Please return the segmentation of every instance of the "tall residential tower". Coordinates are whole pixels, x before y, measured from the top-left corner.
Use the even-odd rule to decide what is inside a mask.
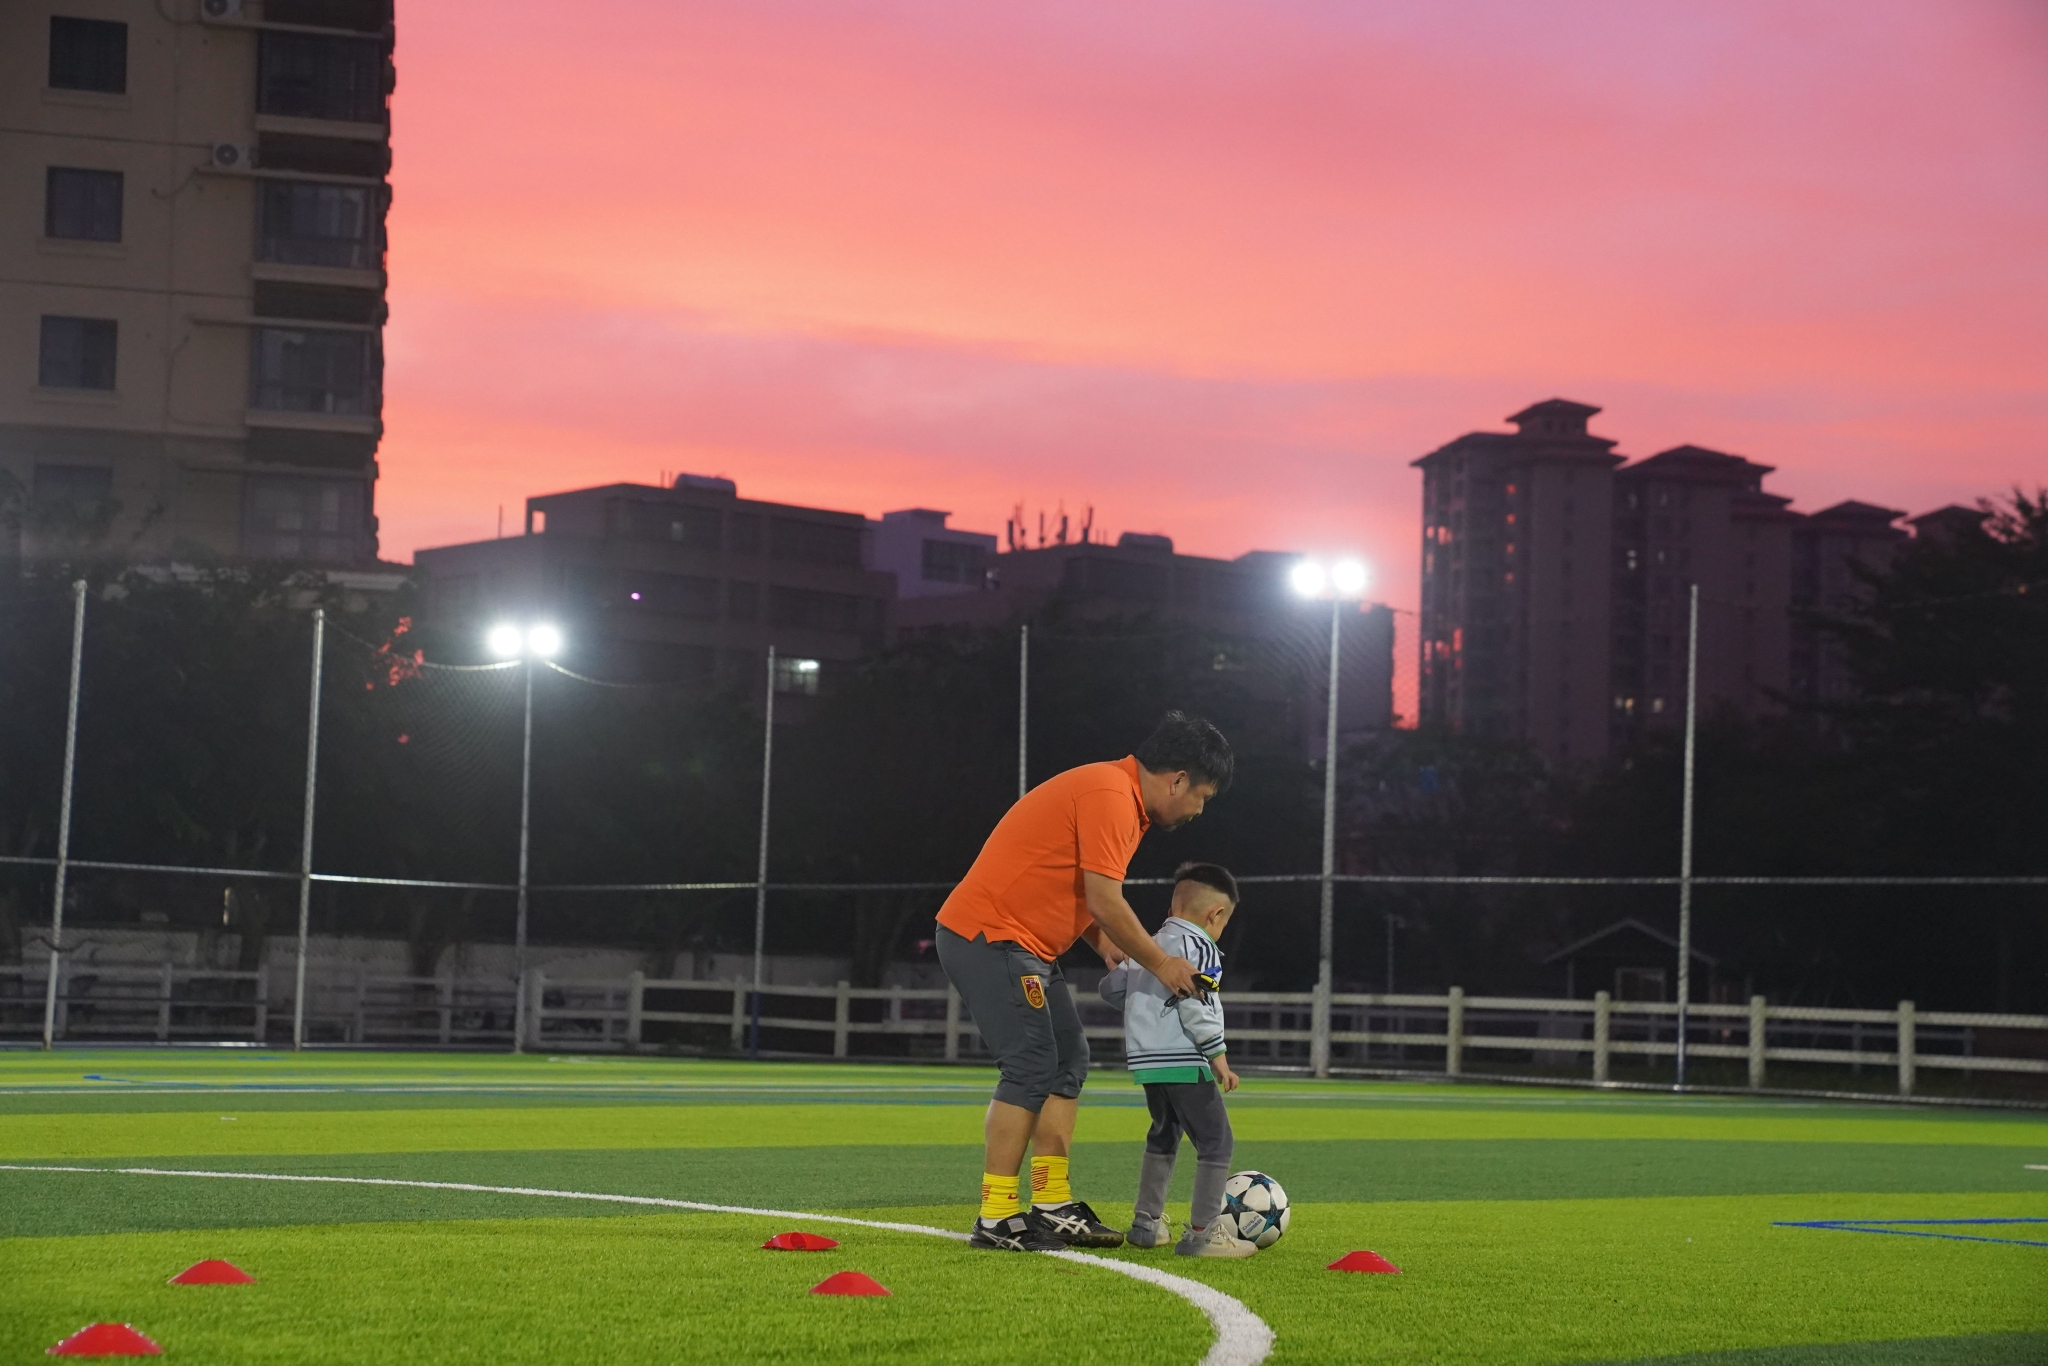
[[[341,566],[375,560],[375,454],[381,432],[381,331],[385,316],[384,229],[390,159],[387,102],[393,84],[391,0],[9,0],[0,14],[0,426],[0,537],[31,558],[96,552],[133,560],[279,559]]]

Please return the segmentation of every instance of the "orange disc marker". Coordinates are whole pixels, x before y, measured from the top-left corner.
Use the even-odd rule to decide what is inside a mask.
[[[829,1277],[811,1289],[811,1294],[857,1296],[889,1296],[891,1292],[863,1273],[856,1271],[843,1271]]]
[[[87,1326],[45,1350],[48,1355],[102,1356],[141,1356],[162,1354],[159,1345],[127,1324],[98,1323]]]
[[[210,1259],[198,1262],[169,1279],[167,1283],[175,1285],[208,1285],[253,1283],[254,1278],[231,1263],[223,1260]]]
[[[1337,1271],[1399,1274],[1400,1269],[1376,1252],[1368,1250],[1356,1250],[1328,1265],[1327,1269]]]

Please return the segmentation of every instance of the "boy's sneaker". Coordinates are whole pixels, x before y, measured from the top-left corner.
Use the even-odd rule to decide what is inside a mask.
[[[970,1247],[979,1249],[1037,1252],[1064,1250],[1065,1244],[1042,1232],[1039,1224],[1024,1212],[998,1220],[977,1218],[968,1242]]]
[[[1066,1246],[1099,1247],[1119,1247],[1126,1241],[1122,1233],[1102,1223],[1088,1204],[1078,1201],[1070,1201],[1059,1205],[1048,1207],[1033,1207],[1026,1212],[1043,1234]]]
[[[1175,1247],[1176,1254],[1182,1256],[1214,1258],[1246,1258],[1255,1255],[1259,1249],[1254,1243],[1236,1237],[1220,1219],[1201,1230],[1191,1228]]]
[[[1155,1249],[1171,1245],[1174,1240],[1170,1227],[1164,1220],[1154,1220],[1142,1215],[1136,1215],[1126,1239],[1127,1245],[1136,1248]]]

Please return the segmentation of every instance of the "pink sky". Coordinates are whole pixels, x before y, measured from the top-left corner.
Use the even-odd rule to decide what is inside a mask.
[[[1387,601],[1413,606],[1419,548],[1416,455],[1552,394],[1604,405],[1594,428],[1637,457],[1689,440],[1779,466],[1771,484],[1809,510],[1851,496],[1917,512],[2048,476],[2048,10],[2022,0],[1819,3],[1368,3],[852,4],[433,0],[400,6],[386,418],[379,500],[385,557],[489,535],[533,493],[683,470],[732,476],[744,495],[861,511],[950,508],[956,525],[997,532],[1012,505],[1095,507],[1098,528],[1169,532],[1183,550],[1231,557],[1252,548],[1350,550],[1371,560]]]

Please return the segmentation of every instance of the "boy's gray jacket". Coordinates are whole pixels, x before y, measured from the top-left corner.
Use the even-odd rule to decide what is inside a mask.
[[[1156,976],[1128,960],[1103,978],[1099,990],[1103,1001],[1124,1011],[1126,1064],[1131,1071],[1201,1065],[1225,1050],[1223,1009],[1219,993],[1211,991],[1205,1001],[1196,996],[1175,1000]],[[1201,927],[1171,916],[1153,938],[1167,954],[1187,959],[1197,971],[1221,980],[1221,953]]]

